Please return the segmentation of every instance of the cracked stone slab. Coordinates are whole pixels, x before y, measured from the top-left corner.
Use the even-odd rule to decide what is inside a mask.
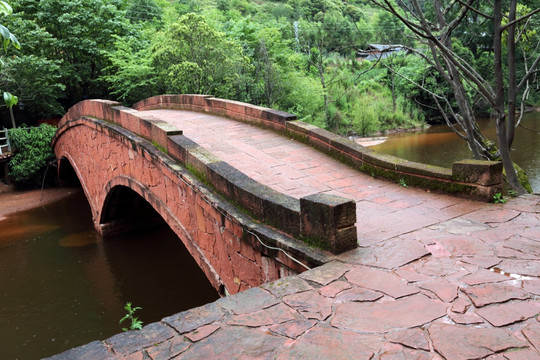
[[[458,300],[455,301],[452,305],[451,310],[454,312],[463,314],[464,313],[468,310],[471,304],[471,303],[467,298],[463,296],[459,296]]]
[[[523,329],[522,328],[522,333],[538,352],[540,352],[540,323],[536,322],[536,323],[529,325]]]
[[[411,328],[423,325],[446,315],[446,305],[438,301],[430,299],[423,295],[415,295],[388,302],[380,303],[369,303],[357,302],[341,304],[336,307],[335,314],[331,321],[331,325],[335,327],[340,328],[369,333],[383,333],[394,329],[405,328]]]
[[[522,286],[523,290],[536,295],[540,295],[540,280],[525,280],[522,282]]]
[[[249,328],[237,326],[222,328],[210,336],[194,344],[180,356],[182,360],[219,359],[274,359],[276,350],[282,346],[286,338],[269,334],[270,333],[253,328]]]
[[[529,276],[540,277],[540,261],[536,260],[522,260],[504,259],[499,266],[504,272],[511,274],[516,274],[524,276]]]
[[[414,267],[417,272],[429,276],[434,276],[441,277],[451,275],[463,271],[463,266],[458,263],[454,260],[447,257],[439,258],[431,257],[427,260],[422,262],[422,261],[417,262]]]
[[[444,302],[448,303],[453,301],[458,295],[458,288],[457,284],[449,282],[445,280],[435,280],[427,283],[418,284],[419,287],[423,289],[428,290],[435,294],[438,298]]]
[[[529,294],[522,290],[514,286],[499,284],[488,284],[484,285],[464,288],[462,290],[471,300],[477,308],[496,303],[502,303],[512,299],[523,300],[530,298]]]
[[[495,353],[514,348],[527,347],[528,344],[517,338],[509,331],[505,329],[493,328],[476,328],[464,326],[439,323],[434,323],[428,329],[433,345],[434,349],[446,359],[459,360],[479,359],[484,358]]]
[[[463,218],[481,223],[505,223],[519,216],[520,212],[508,209],[505,209],[494,204],[492,208],[483,208],[468,214],[462,217]]]
[[[484,230],[489,229],[489,225],[485,225],[485,224],[481,222],[477,222],[461,218],[454,219],[431,226],[430,229],[434,230],[443,231],[451,234],[458,235],[469,234],[475,232]]]
[[[401,330],[385,334],[385,338],[389,341],[401,344],[410,348],[429,351],[430,350],[428,342],[426,338],[423,330],[419,328],[413,328],[409,329]]]
[[[421,242],[411,239],[404,239],[399,238],[386,241],[381,245],[373,246],[364,250],[362,256],[353,258],[346,257],[342,259],[351,263],[388,269],[395,269],[426,256],[430,254],[430,253]]]
[[[481,240],[470,237],[465,237],[452,235],[438,238],[434,240],[434,243],[440,247],[443,251],[451,256],[458,257],[468,255],[474,255],[486,257],[494,256],[494,251],[492,246],[486,243]]]
[[[170,339],[176,335],[174,330],[162,323],[152,323],[142,328],[142,330],[125,332],[113,336],[105,341],[117,354],[126,355],[139,351],[146,347],[156,343],[160,343],[166,340]]]
[[[379,360],[398,360],[402,359],[405,360],[409,359],[420,360],[438,360],[438,358],[433,357],[430,353],[423,351],[416,350],[401,346],[399,346],[399,349],[387,349],[388,346],[385,346],[385,350],[380,356]]]
[[[414,286],[406,284],[408,283],[396,275],[382,270],[373,269],[366,267],[356,267],[346,275],[348,281],[356,285],[369,289],[381,292],[394,298],[398,298],[418,293],[419,289]]]
[[[180,354],[187,349],[188,349],[191,343],[181,338],[176,337],[159,344],[150,346],[145,349],[147,353],[151,358],[153,360],[167,360],[172,358]]]
[[[339,329],[331,328],[323,328],[315,327],[297,339],[290,348],[286,349],[278,356],[277,360],[302,359],[344,359],[367,360],[371,359],[384,345],[383,339],[378,336],[372,335],[365,335]]]
[[[509,280],[509,277],[496,272],[483,269],[481,269],[476,272],[465,276],[462,279],[463,282],[468,285],[471,286],[489,283],[503,282]]]
[[[332,312],[332,302],[327,298],[320,295],[316,290],[288,295],[283,298],[283,302],[295,309],[308,319],[323,320],[329,317]]]
[[[199,341],[209,336],[221,328],[221,325],[217,324],[210,324],[201,327],[188,334],[185,335],[190,341],[195,342]]]
[[[450,311],[448,314],[449,318],[457,324],[468,325],[480,324],[485,322],[484,319],[473,312],[465,313],[464,314],[452,312]]]
[[[476,310],[475,312],[486,320],[491,324],[498,327],[508,325],[517,322],[525,320],[537,315],[540,311],[540,302],[534,301],[519,301],[517,302],[511,302],[487,306]]]
[[[353,288],[342,292],[334,299],[338,302],[370,302],[378,300],[384,296],[382,293],[359,287],[355,287]]]
[[[186,311],[164,318],[162,321],[168,324],[180,333],[190,332],[200,327],[219,320],[224,316],[224,314],[220,307],[215,302]]]
[[[88,360],[110,360],[115,358],[115,355],[109,349],[105,344],[99,341],[93,341],[93,342],[74,348],[73,348],[61,353],[45,359],[43,360],[69,360],[73,359]]]
[[[512,249],[519,252],[523,254],[523,259],[540,259],[540,243],[524,238],[520,236],[514,236],[500,245],[506,248]]]
[[[260,287],[267,290],[271,293],[278,298],[295,293],[311,290],[314,288],[300,277],[296,276],[290,276],[275,281],[270,283],[264,284]]]
[[[239,325],[253,327],[258,327],[267,325],[278,324],[296,319],[298,315],[294,310],[282,303],[276,305],[253,313],[245,314],[240,314],[232,317],[227,324],[232,325]]]
[[[294,320],[288,322],[274,325],[268,328],[270,331],[276,334],[288,337],[289,338],[295,339],[316,325],[318,321],[312,320]]]
[[[306,280],[315,282],[320,284],[324,286],[338,279],[350,270],[351,266],[345,263],[337,261],[332,261],[316,268],[305,272],[299,275],[302,278]]]
[[[533,350],[527,349],[518,349],[520,350],[509,351],[504,353],[504,358],[508,360],[540,360],[540,354],[537,352]]]
[[[327,285],[320,289],[319,288],[319,293],[324,296],[329,298],[333,298],[338,294],[345,290],[349,289],[353,286],[347,282],[343,281],[336,281]]]
[[[260,288],[252,288],[236,294],[219,299],[216,303],[224,309],[232,312],[235,314],[245,314],[257,311],[277,304],[279,300],[268,292]]]
[[[409,265],[409,266],[402,267],[394,271],[395,274],[408,281],[408,282],[412,282],[427,281],[431,280],[431,277],[423,274],[418,273],[415,269],[414,266]]]
[[[502,260],[495,256],[463,256],[459,258],[462,262],[488,269],[499,264]]]

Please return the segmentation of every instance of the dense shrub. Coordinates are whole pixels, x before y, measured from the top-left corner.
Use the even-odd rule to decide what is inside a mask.
[[[16,154],[10,162],[11,171],[10,174],[14,179],[17,184],[31,186],[40,185],[48,163],[55,159],[55,155],[51,147],[51,141],[56,131],[55,127],[45,124],[43,124],[38,127],[10,129],[9,134],[10,140],[14,146]]]

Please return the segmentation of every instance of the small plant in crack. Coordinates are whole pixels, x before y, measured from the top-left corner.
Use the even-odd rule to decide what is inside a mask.
[[[142,328],[143,322],[136,317],[134,315],[136,311],[142,309],[141,307],[133,307],[131,302],[127,302],[124,308],[126,312],[126,314],[119,322],[119,324],[127,320],[130,322],[130,326],[122,328],[123,331],[137,330],[141,330]]]

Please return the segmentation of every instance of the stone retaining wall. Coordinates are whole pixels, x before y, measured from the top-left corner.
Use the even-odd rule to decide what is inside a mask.
[[[397,182],[402,181],[408,185],[469,197],[485,201],[492,201],[495,194],[502,191],[502,164],[498,162],[467,160],[456,162],[451,169],[423,164],[379,153],[340,136],[304,122],[297,120],[295,115],[235,101],[215,98],[208,95],[161,95],[146,99],[137,103],[133,107],[138,110],[146,110],[164,108],[184,110],[201,111],[229,117],[233,119],[248,122],[278,131],[314,147],[341,160],[362,171],[373,175],[391,179]]]

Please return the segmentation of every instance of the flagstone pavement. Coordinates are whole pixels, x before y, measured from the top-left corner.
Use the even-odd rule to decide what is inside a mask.
[[[528,195],[508,200],[507,204],[486,204],[399,186],[358,172],[304,145],[260,128],[206,114],[154,109],[150,113],[175,125],[188,137],[253,178],[281,192],[299,197],[322,191],[356,200],[359,247],[320,267],[224,298],[209,304],[165,318],[138,331],[127,332],[55,355],[52,359],[383,359],[486,359],[495,360],[540,359],[540,195]]]

